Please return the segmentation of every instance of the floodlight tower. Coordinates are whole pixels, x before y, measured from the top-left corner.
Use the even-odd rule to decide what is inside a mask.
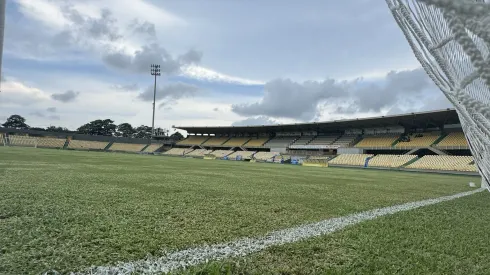
[[[6,11],[6,0],[0,0],[0,78],[2,75],[2,58],[3,54],[4,36],[5,23]],[[1,89],[1,85],[0,87]]]
[[[155,110],[156,92],[156,82],[157,76],[159,76],[161,75],[160,70],[160,65],[155,64],[151,64],[151,75],[154,76],[154,89],[153,106],[152,125],[152,132],[151,137],[155,136],[154,119],[155,121]]]

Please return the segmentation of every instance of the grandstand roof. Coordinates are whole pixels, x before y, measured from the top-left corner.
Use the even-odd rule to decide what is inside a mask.
[[[412,113],[406,114],[387,116],[365,118],[345,120],[338,120],[323,122],[302,123],[292,124],[268,125],[244,126],[189,126],[173,126],[174,128],[184,130],[191,134],[217,134],[240,133],[284,132],[307,131],[315,131],[322,133],[334,132],[351,129],[401,126],[407,128],[418,128],[439,127],[446,124],[459,124],[459,117],[454,109],[436,110],[435,111]]]

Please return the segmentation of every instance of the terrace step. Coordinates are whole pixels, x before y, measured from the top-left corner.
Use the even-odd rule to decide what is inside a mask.
[[[109,149],[112,145],[114,142],[115,141],[110,141],[107,146],[102,150],[106,151],[109,150]]]

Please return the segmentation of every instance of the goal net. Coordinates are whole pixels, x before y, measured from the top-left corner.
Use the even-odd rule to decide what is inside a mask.
[[[386,0],[391,11],[397,23],[403,32],[416,57],[429,76],[454,106],[457,112],[470,149],[482,178],[482,186],[490,190],[490,61],[489,57],[490,37],[490,0]]]

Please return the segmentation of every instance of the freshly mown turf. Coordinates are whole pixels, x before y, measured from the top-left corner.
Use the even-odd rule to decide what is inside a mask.
[[[490,194],[484,192],[475,195],[406,212],[402,212],[361,223],[333,234],[314,238],[292,244],[274,247],[244,258],[227,260],[222,262],[213,262],[174,273],[189,274],[358,274],[488,274],[490,269],[488,258],[490,251]]]
[[[447,195],[469,190],[468,181],[479,181],[474,177],[336,168],[311,168],[283,165],[189,159],[155,156],[42,149],[0,147],[0,274],[27,274],[55,270],[63,272],[82,270],[87,267],[143,258],[147,255],[161,255],[163,250],[175,250],[207,243],[220,243],[241,237],[262,235],[270,231],[379,207]],[[385,231],[391,229],[389,223]]]

